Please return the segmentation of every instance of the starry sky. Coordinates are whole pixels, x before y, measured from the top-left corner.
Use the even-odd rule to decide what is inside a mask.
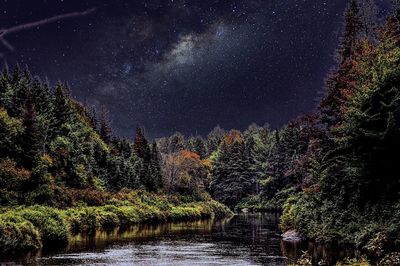
[[[1,60],[11,66],[15,64],[28,65],[32,73],[45,77],[53,84],[59,80],[69,83],[73,97],[97,108],[104,104],[110,112],[116,135],[132,137],[136,125],[143,125],[149,138],[160,137],[179,131],[186,135],[206,135],[216,124],[227,129],[233,128],[244,129],[253,122],[263,125],[267,123],[273,128],[279,127],[295,117],[314,110],[323,90],[324,78],[334,64],[333,56],[340,33],[343,12],[349,0],[130,0],[0,0],[0,29],[39,20],[61,14],[96,9],[91,13],[57,21],[7,35],[7,41],[13,46],[14,52],[0,45]],[[378,0],[379,8],[387,8],[386,0]]]

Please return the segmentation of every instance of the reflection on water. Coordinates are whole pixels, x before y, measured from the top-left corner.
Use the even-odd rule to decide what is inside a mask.
[[[230,219],[219,221],[212,220],[182,223],[168,223],[161,225],[143,225],[132,227],[127,230],[98,231],[93,235],[76,235],[67,247],[62,250],[52,251],[41,251],[37,254],[25,256],[20,261],[43,265],[286,265],[295,261],[302,254],[302,250],[308,250],[318,261],[322,258],[331,263],[335,258],[344,256],[349,254],[326,253],[326,249],[307,243],[293,243],[283,242],[279,235],[278,226],[278,216],[274,214],[241,214]]]

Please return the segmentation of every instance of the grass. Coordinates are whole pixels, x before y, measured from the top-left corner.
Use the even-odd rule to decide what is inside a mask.
[[[31,206],[25,207],[21,206],[11,209],[3,208],[0,212],[0,253],[6,254],[10,253],[37,249],[49,245],[61,245],[66,244],[71,236],[78,233],[89,233],[94,232],[98,229],[108,229],[118,227],[127,227],[141,223],[159,223],[169,221],[189,221],[210,218],[222,218],[233,214],[226,206],[212,200],[185,203],[176,198],[151,194],[143,192],[131,192],[110,200],[103,206],[87,206],[83,204],[65,209],[59,209],[43,206]]]

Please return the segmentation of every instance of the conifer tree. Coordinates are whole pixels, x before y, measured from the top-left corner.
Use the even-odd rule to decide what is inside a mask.
[[[49,87],[47,83],[42,83],[39,78],[35,77],[31,84],[31,89],[34,100],[35,108],[37,112],[38,122],[38,127],[41,134],[41,148],[43,153],[46,153],[47,148],[48,144],[47,142],[51,134],[51,127],[54,123],[54,115],[53,110],[54,108]]]
[[[26,100],[24,110],[23,121],[23,125],[25,129],[23,136],[22,134],[22,139],[23,153],[24,163],[27,167],[32,168],[35,166],[35,162],[40,151],[40,140],[37,122],[37,117],[34,103],[31,91],[27,91]]]
[[[141,127],[137,127],[136,130],[133,147],[134,147],[135,152],[138,157],[144,160],[145,163],[148,163],[150,159],[150,151],[148,143],[144,135],[143,129]]]
[[[207,154],[206,147],[206,146],[203,139],[199,136],[195,137],[193,137],[188,140],[187,145],[187,149],[198,154],[200,157],[201,158],[205,158],[206,154]]]
[[[185,146],[185,139],[183,135],[179,132],[175,132],[169,139],[168,148],[169,153],[176,153],[181,151],[184,150]]]
[[[397,44],[397,38],[390,34],[385,34],[385,28],[375,52],[367,53],[359,63],[361,71],[361,80],[369,81],[360,86],[349,104],[349,108],[344,122],[340,128],[342,132],[335,140],[340,152],[335,154],[334,160],[339,163],[344,161],[344,174],[346,181],[344,190],[348,192],[347,196],[351,195],[354,190],[358,192],[352,201],[360,204],[369,202],[372,198],[375,202],[379,197],[396,199],[399,187],[398,179],[394,174],[399,161],[398,156],[393,156],[400,148],[398,140],[400,136],[400,69],[399,65],[400,59],[400,48]],[[342,160],[343,156],[348,160]],[[338,186],[340,182],[334,182]]]
[[[109,117],[109,113],[105,106],[103,105],[101,108],[100,119],[99,123],[100,129],[100,135],[106,144],[107,143],[109,146],[112,142],[112,135],[111,122]]]
[[[50,118],[53,106],[51,99],[51,95],[49,87],[47,83],[42,83],[40,79],[36,77],[37,78],[34,78],[31,84],[31,89],[35,104],[36,111],[47,118]]]
[[[208,135],[207,137],[206,146],[208,155],[209,155],[218,149],[218,147],[223,139],[225,134],[225,132],[220,126],[216,126]]]
[[[17,65],[14,70],[12,74],[10,85],[11,85],[10,90],[11,88],[10,94],[7,96],[12,99],[11,106],[9,106],[9,110],[10,115],[15,116],[19,116],[19,117],[23,116],[24,112],[25,102],[26,102],[31,80],[30,79],[30,74],[26,71],[22,71],[18,65]]]
[[[400,0],[391,0],[393,13],[393,17],[397,19],[398,21],[400,18]]]
[[[359,46],[360,42],[359,43],[363,27],[362,20],[359,7],[358,0],[352,0],[345,12],[345,18],[343,34],[340,43],[337,56],[338,56],[339,65],[337,70],[333,71],[326,81],[327,93],[326,97],[320,102],[321,117],[323,122],[327,124],[328,128],[336,127],[343,119],[343,115],[346,101],[354,91],[355,81],[356,77],[354,71],[354,63],[355,55]]]
[[[368,40],[374,42],[376,41],[377,36],[377,32],[379,24],[379,10],[375,2],[375,0],[363,0],[359,2],[362,25],[362,36]]]
[[[89,119],[90,124],[93,129],[97,132],[99,132],[98,128],[99,126],[99,121],[98,121],[96,109],[92,106],[90,107],[88,107],[84,110],[86,110],[86,114]]]
[[[54,115],[54,119],[52,127],[52,136],[65,134],[62,127],[65,124],[71,121],[74,112],[71,106],[69,98],[64,85],[59,82],[56,86],[53,99],[54,103],[54,107],[53,111]]]
[[[149,171],[147,181],[145,185],[148,190],[151,191],[158,191],[162,186],[162,179],[160,161],[160,154],[159,154],[156,142],[153,142],[151,146],[151,157],[149,165]]]
[[[362,18],[360,12],[360,6],[358,0],[352,0],[345,12],[345,19],[343,32],[339,47],[338,55],[340,64],[344,63],[350,59],[357,47],[359,39],[361,35],[363,29],[363,25]]]
[[[2,71],[1,75],[0,76],[0,106],[4,107],[8,112],[11,108],[12,102],[12,98],[9,96],[12,94],[12,90],[10,84],[10,77],[7,65],[6,65]]]
[[[218,155],[214,162],[211,173],[212,173],[211,193],[216,199],[229,206],[233,207],[242,199],[252,193],[253,182],[251,174],[249,170],[249,162],[243,139],[235,137],[231,139],[232,134],[228,134],[225,139],[221,144],[218,151]]]

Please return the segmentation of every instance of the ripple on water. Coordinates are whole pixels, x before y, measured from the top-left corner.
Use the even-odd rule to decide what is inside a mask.
[[[83,253],[74,253],[49,257],[41,259],[41,263],[47,265],[141,265],[263,265],[253,261],[248,251],[244,248],[237,248],[232,245],[212,243],[197,243],[182,241],[161,241],[138,245],[132,244],[120,246],[116,245],[109,248],[103,252]],[[265,256],[271,260],[282,260],[284,257],[276,256]]]

